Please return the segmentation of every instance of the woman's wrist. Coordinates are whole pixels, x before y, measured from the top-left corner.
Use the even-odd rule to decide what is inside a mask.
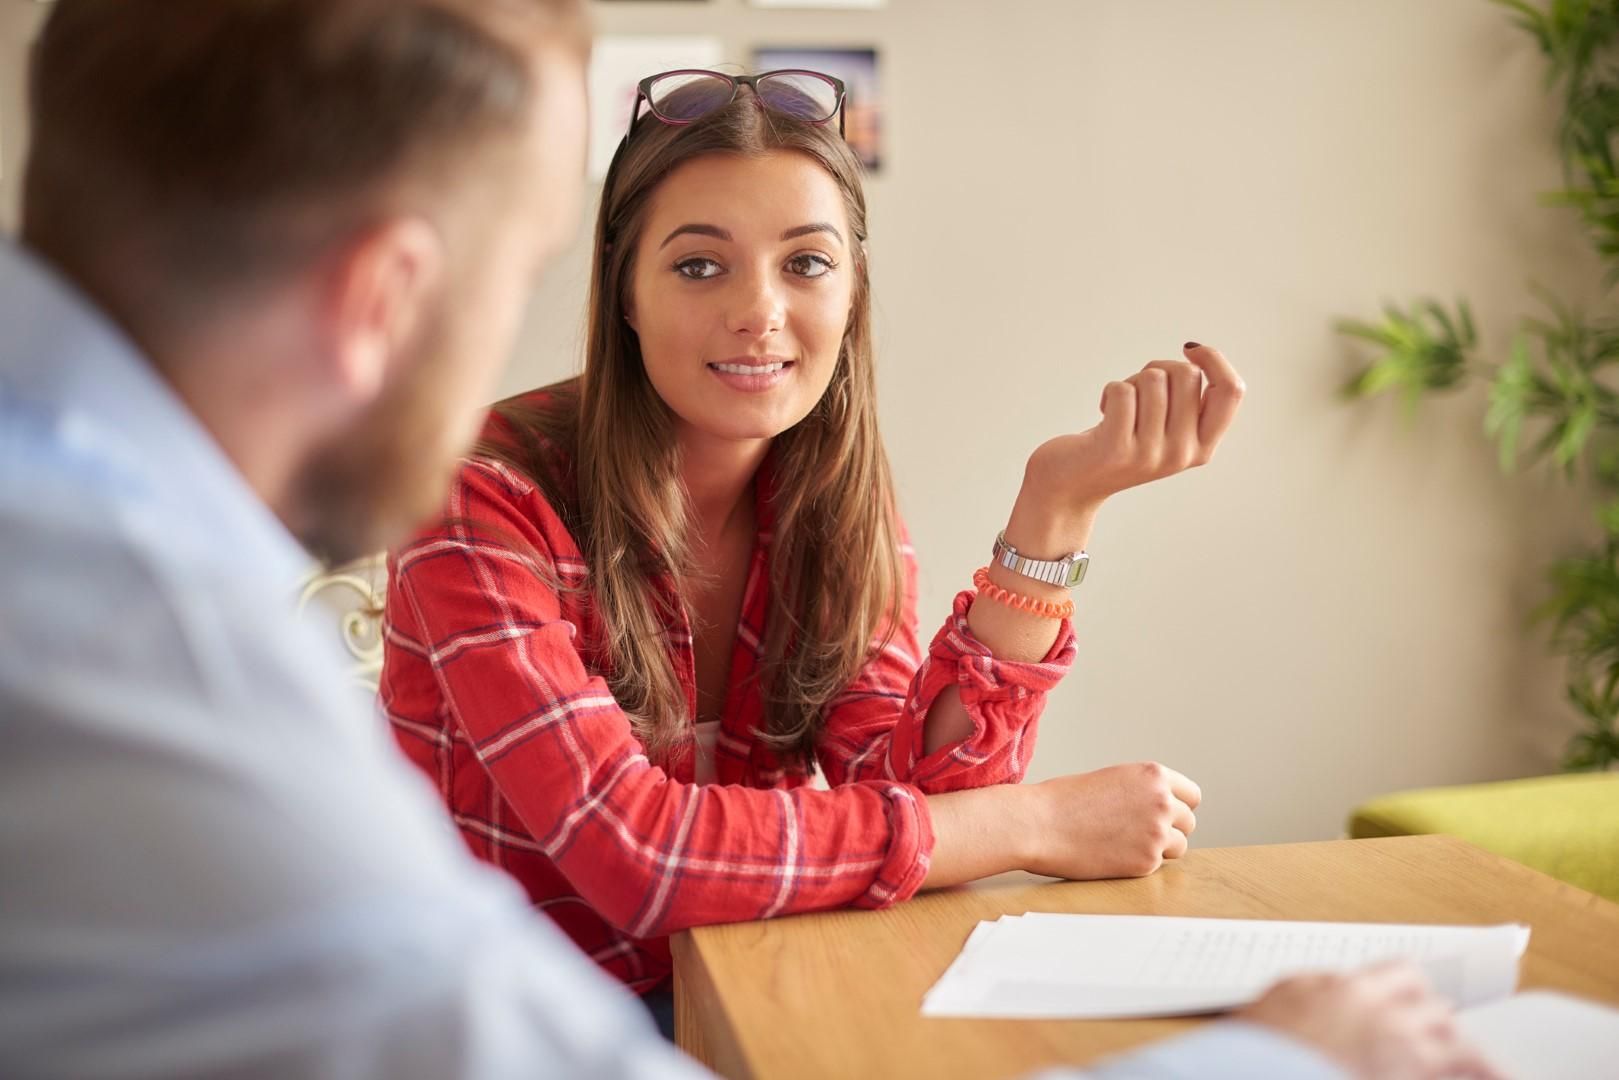
[[[1104,499],[1096,498],[1076,502],[1051,498],[1042,487],[1033,484],[1026,478],[1015,501],[1006,530],[1007,541],[1031,558],[1054,559],[1084,549],[1089,542],[1095,519]]]
[[[1004,532],[1006,542],[1027,558],[1042,560],[1056,559],[1085,549],[1089,542],[1100,501],[1072,506],[1054,507],[1026,484],[1016,501]],[[997,564],[991,564],[990,578],[1002,587],[1040,598],[1060,601],[1068,597],[1070,591],[1062,586],[1043,583],[1016,573]]]
[[[1012,795],[1013,811],[1011,815],[1017,822],[1014,850],[1018,869],[1029,870],[1043,862],[1043,844],[1051,832],[1047,818],[1048,799],[1040,784],[1020,784],[1007,786]]]
[[[1036,785],[998,784],[985,787],[926,796],[936,838],[924,888],[946,887],[1040,864],[1043,859],[1042,843],[1048,834],[1044,795]]]

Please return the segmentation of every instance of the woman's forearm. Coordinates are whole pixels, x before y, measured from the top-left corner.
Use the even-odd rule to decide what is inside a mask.
[[[1005,533],[1007,542],[1031,558],[1054,559],[1086,548],[1097,511],[1094,506],[1057,514],[1045,506],[1037,492],[1031,492],[1026,484],[1015,505]],[[967,617],[970,632],[999,659],[1021,662],[1039,662],[1049,654],[1061,626],[1055,619],[1033,615],[993,601],[981,600],[973,602]],[[930,707],[923,732],[926,754],[970,736],[974,725],[953,687],[940,695]],[[1070,597],[1070,590],[1020,575],[998,565],[990,565],[990,580],[1010,591],[1060,603]]]
[[[927,796],[935,839],[928,873],[922,888],[943,888],[1026,867],[1032,862],[1032,845],[1040,834],[1037,789],[1018,785],[996,785],[988,787]]]
[[[1059,512],[1043,492],[1026,482],[1015,503],[1005,531],[1006,541],[1027,557],[1043,560],[1056,559],[1086,549],[1100,503]],[[1060,626],[1056,620],[1034,615],[997,602],[974,602],[967,621],[974,635],[1000,659],[1036,663],[1046,656],[1055,640]],[[1060,603],[1071,598],[1071,590],[1027,577],[994,563],[988,568],[991,581],[1002,588],[1037,599]]]

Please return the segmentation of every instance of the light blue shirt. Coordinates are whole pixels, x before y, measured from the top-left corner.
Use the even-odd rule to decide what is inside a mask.
[[[656,1034],[645,1011],[530,908],[517,886],[469,855],[427,782],[396,750],[382,722],[359,703],[330,647],[294,614],[294,591],[310,560],[121,331],[28,253],[0,240],[0,1076],[459,1078],[464,1077],[693,1077],[701,1073]],[[1311,1052],[1242,1025],[1222,1025],[1099,1070],[1097,1077],[1334,1076]]]

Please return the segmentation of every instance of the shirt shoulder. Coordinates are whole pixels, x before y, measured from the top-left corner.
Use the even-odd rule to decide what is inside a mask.
[[[451,545],[486,543],[521,550],[555,564],[564,575],[583,572],[584,562],[577,531],[577,487],[572,450],[554,437],[554,425],[535,420],[548,410],[567,409],[573,396],[568,384],[538,389],[503,402],[490,414],[477,447],[457,467],[440,518],[428,524],[394,554],[395,568],[406,568],[425,553]]]
[[[29,485],[0,496],[0,545],[7,568],[0,581],[0,695],[13,700],[30,692],[59,692],[91,680],[109,688],[126,679],[150,685],[177,686],[194,695],[207,696],[205,673],[192,646],[201,637],[169,578],[168,567],[120,535],[107,522],[117,510],[87,493],[80,502],[59,498],[62,490]]]

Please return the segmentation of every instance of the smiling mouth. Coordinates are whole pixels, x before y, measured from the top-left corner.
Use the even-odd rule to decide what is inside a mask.
[[[792,362],[786,360],[765,364],[710,363],[706,365],[711,369],[721,373],[737,375],[766,375],[776,373],[792,366]]]

